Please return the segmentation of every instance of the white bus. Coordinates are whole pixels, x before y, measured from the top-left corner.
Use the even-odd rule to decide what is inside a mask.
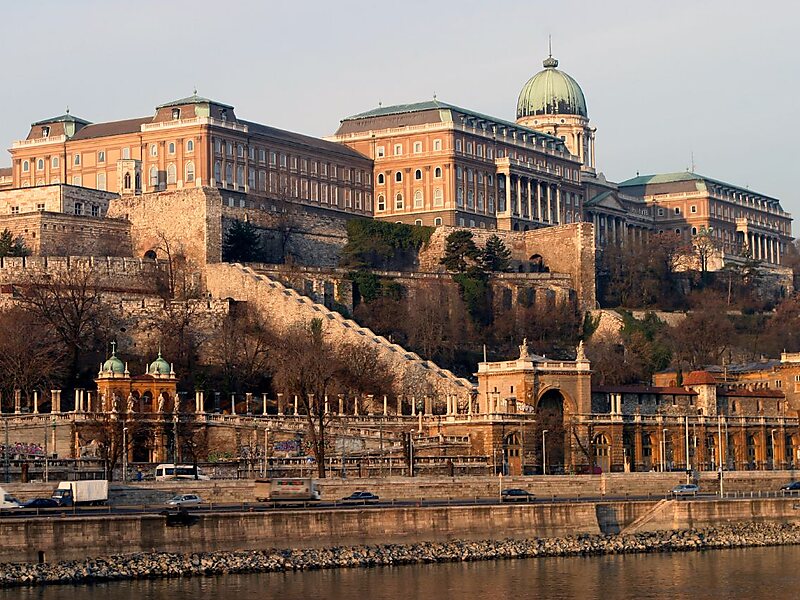
[[[165,481],[178,479],[189,480],[210,480],[209,476],[203,474],[199,467],[196,468],[197,476],[195,478],[195,467],[191,465],[160,464],[156,467],[155,474],[155,481]]]

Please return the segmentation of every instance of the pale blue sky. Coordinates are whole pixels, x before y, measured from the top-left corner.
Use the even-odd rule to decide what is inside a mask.
[[[435,91],[439,99],[513,121],[518,91],[546,57],[548,33],[553,35],[553,54],[584,89],[591,121],[597,129],[597,165],[610,179],[621,180],[637,174],[686,170],[694,153],[695,171],[781,198],[785,209],[800,215],[796,178],[800,60],[796,32],[800,17],[800,4],[789,0],[547,1],[412,0],[393,2],[335,1],[80,0],[3,0],[0,27],[4,63],[0,101],[0,139],[5,146],[26,135],[30,122],[62,113],[68,104],[73,114],[94,122],[149,115],[160,102],[190,95],[195,85],[200,94],[234,105],[240,117],[317,136],[333,133],[342,117],[377,106],[429,99]],[[11,164],[6,152],[0,165]]]

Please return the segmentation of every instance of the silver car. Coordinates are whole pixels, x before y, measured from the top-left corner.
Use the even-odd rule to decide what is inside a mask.
[[[199,505],[202,501],[201,497],[195,494],[184,494],[180,495],[176,495],[165,503],[169,506],[175,506],[182,507],[195,506]]]
[[[670,493],[674,496],[696,496],[699,492],[699,486],[695,484],[680,484],[671,489]]]

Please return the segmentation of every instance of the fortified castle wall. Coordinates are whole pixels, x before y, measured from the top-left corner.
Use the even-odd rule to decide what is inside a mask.
[[[502,240],[512,253],[512,260],[524,265],[540,260],[551,272],[567,274],[577,295],[578,307],[584,311],[593,309],[596,304],[595,275],[595,247],[593,225],[588,223],[575,223],[523,232],[471,229],[475,243],[482,248],[490,236],[497,235]],[[438,227],[434,232],[429,242],[420,252],[419,263],[421,271],[444,271],[440,261],[444,254],[447,237],[459,228],[449,227]]]

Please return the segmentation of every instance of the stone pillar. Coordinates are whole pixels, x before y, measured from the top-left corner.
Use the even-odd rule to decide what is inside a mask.
[[[278,416],[283,416],[284,414],[284,402],[283,398],[284,394],[282,393],[277,393],[277,406]]]
[[[38,395],[38,391],[35,390],[33,393],[33,413],[38,415],[39,411],[39,405],[38,407],[39,400]]]
[[[248,415],[252,415],[252,400],[253,394],[249,392],[247,393],[246,394],[246,414]]]
[[[14,393],[14,414],[21,414],[21,390],[15,388]]]
[[[324,414],[327,415],[328,415],[329,411],[329,404],[328,397],[326,394],[324,397]]]
[[[74,392],[74,401],[73,412],[78,412],[79,410],[79,390],[75,389]]]
[[[527,189],[527,216],[529,220],[533,220],[534,215],[533,214],[532,188],[532,187],[530,178],[525,178]]]
[[[262,393],[262,415],[266,416],[267,414],[267,402],[268,398],[266,393]]]
[[[562,224],[563,222],[562,210],[561,189],[560,187],[556,186],[556,224]]]
[[[61,390],[51,390],[51,413],[61,413]]]
[[[399,416],[398,417],[402,415],[402,395],[398,395],[396,398],[396,416]]]
[[[236,399],[235,394],[231,394],[231,415],[236,415]]]
[[[416,416],[416,403],[415,398],[413,395],[411,398],[411,414],[412,416]]]
[[[546,193],[546,201],[547,209],[546,222],[553,224],[552,213],[552,190],[551,185],[547,182]]]
[[[470,394],[468,400],[468,418],[470,418],[470,420],[473,413],[473,398],[472,394]]]
[[[93,402],[92,397],[92,392],[87,390],[82,390],[83,401],[84,405],[84,410],[87,412],[94,412]]]
[[[384,395],[383,398],[383,417],[388,416],[388,399],[386,395]]]
[[[298,415],[298,396],[296,395],[294,395],[294,413],[293,413],[295,416]]]
[[[338,413],[341,415],[345,414],[344,397],[342,394],[338,394]]]
[[[359,397],[357,394],[354,398],[354,416],[358,416],[359,414]]]
[[[424,414],[427,415],[431,415],[432,413],[432,399],[430,396],[426,395],[424,398]]]
[[[522,215],[522,207],[521,188],[522,188],[520,176],[516,176],[516,211],[518,215]]]

